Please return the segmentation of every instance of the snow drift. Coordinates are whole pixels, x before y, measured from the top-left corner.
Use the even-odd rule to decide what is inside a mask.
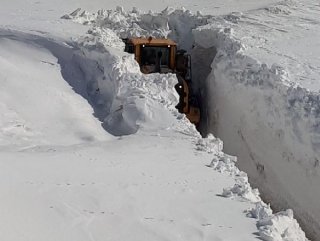
[[[0,77],[1,81],[0,96],[0,146],[15,146],[20,148],[38,144],[47,145],[51,144],[62,145],[96,141],[109,140],[113,138],[101,128],[99,121],[91,115],[93,112],[91,107],[84,99],[75,94],[63,77],[61,66],[61,62],[67,62],[72,52],[70,46],[59,44],[52,40],[19,32],[6,30],[0,32],[0,60],[1,66]]]

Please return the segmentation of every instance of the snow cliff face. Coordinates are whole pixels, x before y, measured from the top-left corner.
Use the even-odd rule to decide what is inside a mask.
[[[317,87],[317,81],[309,82],[300,82],[295,79],[302,75],[306,78],[315,78],[319,80],[319,67],[314,66],[312,73],[303,72],[299,62],[298,53],[288,47],[284,49],[285,54],[278,50],[277,54],[283,56],[279,58],[280,64],[269,65],[274,61],[272,49],[268,44],[260,46],[270,47],[268,51],[264,49],[254,52],[253,43],[257,43],[257,39],[262,41],[263,35],[258,36],[254,35],[256,26],[249,28],[247,36],[240,28],[242,21],[251,18],[250,14],[244,15],[235,13],[225,17],[212,24],[194,30],[195,40],[198,45],[208,49],[215,46],[218,52],[211,66],[212,70],[207,80],[207,87],[210,91],[209,102],[209,132],[212,132],[224,141],[226,152],[238,156],[239,160],[238,164],[241,169],[247,172],[253,184],[259,187],[266,201],[272,200],[272,205],[277,209],[289,206],[293,208],[297,216],[310,236],[318,241],[320,226],[320,211],[318,203],[320,196],[320,167],[319,163],[320,157],[320,97]],[[311,29],[316,27],[311,21],[315,16],[311,15],[308,20],[302,19],[296,5],[290,6],[288,2],[275,7],[263,10],[281,20],[286,18],[289,13],[291,19],[295,19],[300,26],[305,26]],[[293,36],[296,43],[304,38],[295,32],[282,36],[283,41]],[[265,64],[259,61],[259,53],[269,63]],[[304,88],[304,84],[309,87],[315,85],[315,92]],[[299,7],[309,7],[313,4],[308,2],[309,6],[302,6],[297,3]],[[307,61],[317,64],[311,57]]]

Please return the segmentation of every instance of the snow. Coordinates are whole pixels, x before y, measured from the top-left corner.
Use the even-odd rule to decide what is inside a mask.
[[[320,73],[320,63],[318,43],[320,36],[318,28],[320,22],[318,18],[320,11],[320,7],[318,1],[284,1],[282,4],[272,7],[251,13],[243,18],[243,23],[239,24],[239,28],[242,25],[251,25],[245,36],[241,33],[237,38],[246,43],[248,56],[249,55],[269,65],[276,63],[286,68],[290,74],[290,80],[312,91],[319,91],[320,87],[319,81]]]
[[[0,124],[0,145],[22,145],[73,144],[87,140],[101,140],[112,139],[101,130],[99,122],[93,116],[92,110],[86,101],[75,93],[61,75],[58,60],[48,49],[44,48],[41,44],[46,45],[46,42],[42,42],[41,38],[32,40],[23,37],[15,36],[8,32],[2,32],[0,41],[1,83],[2,87],[0,91],[1,111],[2,120]],[[64,133],[64,138],[60,138],[62,133]]]
[[[299,232],[296,231],[299,230],[299,225],[295,219],[293,217],[293,211],[289,209],[286,211],[280,212],[273,216],[260,220],[258,223],[260,234],[263,239],[270,240],[288,240],[286,241],[297,239],[295,238],[299,237]],[[303,236],[297,240],[304,240]],[[288,225],[283,226],[283,223],[290,224]]]
[[[222,139],[225,145],[225,151],[239,157],[238,167],[248,173],[250,180],[262,193],[265,200],[272,201],[272,206],[278,210],[284,207],[291,207],[308,234],[316,239],[319,231],[319,208],[318,201],[320,197],[319,188],[319,120],[319,75],[317,47],[318,39],[317,32],[318,25],[314,25],[312,21],[317,19],[317,15],[311,11],[311,6],[316,6],[315,2],[310,1],[300,2],[291,2],[287,1],[273,7],[245,13],[234,13],[230,15],[217,18],[207,25],[198,28],[193,32],[196,44],[204,49],[216,48],[217,52],[211,66],[206,83],[210,94],[208,108],[209,117],[208,130]],[[288,22],[295,20],[296,24],[304,25],[305,29],[301,31],[293,28]],[[303,11],[308,11],[309,26],[306,19],[301,16]],[[305,47],[297,47],[296,43],[309,42]],[[276,25],[284,30],[285,34],[276,29]],[[288,44],[288,39],[292,40],[294,44]],[[306,32],[309,28],[312,38]]]
[[[195,57],[195,63],[210,58],[205,75],[209,75],[208,81],[220,75],[225,84],[229,84],[223,74],[236,73],[232,60],[243,70],[247,68],[240,64],[256,63],[254,59],[237,53],[243,51],[244,44],[234,36],[234,30],[223,26],[239,18],[237,13],[220,17],[191,12],[181,7],[212,14],[221,14],[264,7],[276,1],[244,1],[240,6],[236,1],[212,3],[205,1],[195,4],[189,1],[169,3],[179,8],[165,8],[168,2],[133,2],[122,4],[129,8],[135,6],[143,10],[164,11],[146,13],[136,8],[128,11],[121,7],[114,8],[121,2],[95,0],[91,1],[15,1],[4,1],[0,13],[0,83],[4,88],[0,88],[0,167],[3,180],[0,184],[1,202],[0,240],[145,240],[258,240],[307,240],[304,234],[290,209],[274,214],[269,206],[262,201],[258,191],[249,184],[248,175],[237,168],[237,158],[224,153],[223,142],[212,135],[202,138],[193,125],[174,108],[178,98],[173,87],[177,80],[173,74],[162,75],[158,74],[143,75],[132,55],[123,52],[123,43],[119,37],[151,35],[173,38],[183,47],[191,51],[194,40],[198,48],[209,49],[214,52]],[[288,87],[290,80],[285,69],[278,66],[270,68],[257,64],[258,70],[279,82],[276,88]],[[213,63],[214,72],[210,74],[210,64],[217,53]],[[259,166],[260,173],[266,170],[265,164]],[[105,7],[112,10],[97,10]],[[237,59],[244,57],[249,62]]]
[[[256,230],[255,221],[245,217],[241,211],[251,207],[250,203],[237,202],[216,196],[224,185],[233,183],[233,179],[217,173],[205,166],[213,156],[201,151],[195,155],[191,136],[185,136],[185,140],[181,139],[181,134],[173,130],[156,133],[152,136],[150,132],[120,138],[114,141],[79,145],[71,147],[36,147],[17,153],[2,153],[1,166],[3,181],[0,185],[3,194],[1,198],[2,208],[1,239],[10,240],[68,240],[72,239],[83,240],[121,240],[125,239],[136,240],[147,239],[164,240],[173,238],[179,240],[207,239],[238,240],[254,240]]]

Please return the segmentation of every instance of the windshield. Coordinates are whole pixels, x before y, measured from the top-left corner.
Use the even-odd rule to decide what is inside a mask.
[[[146,47],[142,47],[141,60],[141,64],[144,65],[155,65],[157,62],[157,57],[160,64],[160,66],[169,66],[169,62],[170,60],[169,56],[170,52],[170,47],[164,47],[144,46]]]

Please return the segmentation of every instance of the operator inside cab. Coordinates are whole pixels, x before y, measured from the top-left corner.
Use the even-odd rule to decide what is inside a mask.
[[[169,53],[170,49],[167,47],[157,47],[151,46],[153,47],[147,46],[143,46],[141,54],[141,71],[146,74],[153,73],[166,73],[170,72],[169,65]]]

